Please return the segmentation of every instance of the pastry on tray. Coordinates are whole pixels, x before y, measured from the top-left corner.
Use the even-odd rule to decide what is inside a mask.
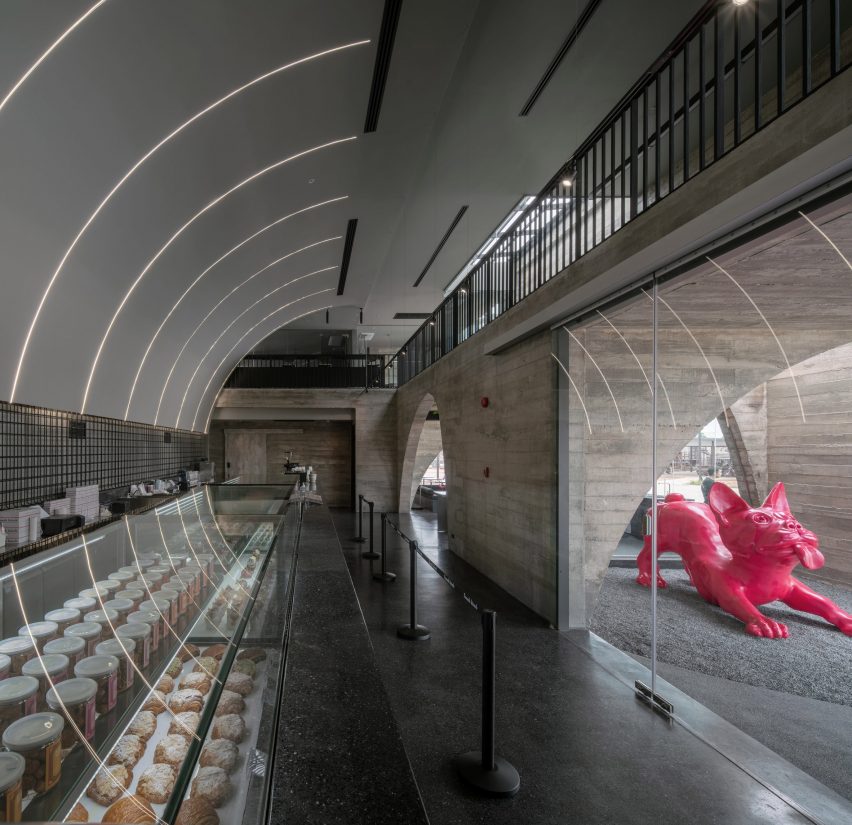
[[[160,678],[156,686],[156,690],[166,693],[170,693],[174,688],[174,681],[172,677],[167,674],[163,674]]]
[[[127,729],[127,733],[138,736],[143,742],[147,742],[155,732],[157,723],[156,716],[153,712],[145,710],[140,710]]]
[[[186,758],[188,747],[188,743],[185,737],[175,734],[169,734],[158,741],[155,749],[154,758],[154,762],[170,765],[175,768],[179,768]]]
[[[167,709],[165,693],[159,689],[155,689],[151,695],[146,700],[142,707],[142,710],[153,712],[153,713],[158,715]]]
[[[176,658],[168,665],[165,671],[166,675],[176,679],[182,671],[183,667],[183,663],[180,659]]]
[[[215,809],[208,800],[200,796],[184,799],[177,817],[175,821],[175,825],[219,825],[220,821]]]
[[[192,782],[191,789],[191,798],[204,798],[215,807],[219,807],[230,798],[233,788],[226,772],[220,768],[214,767],[200,767]]]
[[[195,658],[199,656],[200,650],[196,645],[189,643],[185,643],[179,650],[177,656],[182,662],[185,662],[191,658]]]
[[[234,663],[231,672],[234,673],[242,673],[249,676],[253,679],[256,674],[256,664],[250,659],[242,659],[244,660],[239,660]]]
[[[88,810],[78,801],[72,809],[66,818],[64,822],[87,823],[90,821],[90,816]]]
[[[106,812],[102,820],[103,823],[115,823],[115,825],[148,825],[148,823],[156,823],[160,820],[148,801],[140,796],[129,795],[113,803]]]
[[[106,806],[110,805],[123,795],[125,790],[130,786],[133,776],[131,770],[123,765],[112,765],[100,769],[94,777],[86,792],[87,796],[99,805]]]
[[[231,690],[222,689],[220,696],[214,715],[217,716],[234,713],[241,713],[245,708],[245,701],[241,695]]]
[[[243,673],[237,673],[231,672],[228,677],[225,684],[225,689],[238,693],[242,696],[246,696],[252,691],[254,684],[251,677]]]
[[[123,765],[132,769],[139,761],[144,754],[145,750],[145,742],[136,735],[128,734],[121,737],[118,741],[107,759],[107,764],[112,765]]]
[[[205,744],[200,756],[200,766],[205,767],[217,767],[230,773],[234,770],[239,756],[239,751],[236,744],[228,739],[218,738],[210,741]]]
[[[169,798],[174,788],[176,772],[172,766],[167,764],[154,764],[146,769],[141,775],[137,784],[137,793],[149,801],[158,804],[165,803]]]
[[[238,660],[248,659],[256,663],[265,660],[267,656],[266,652],[263,648],[256,647],[252,648],[247,648],[241,651],[236,655]]]
[[[204,649],[203,654],[204,657],[212,657],[218,661],[222,659],[228,648],[228,646],[224,644],[214,644]]]
[[[245,738],[246,730],[245,722],[241,716],[237,714],[227,714],[215,718],[212,729],[212,739],[226,739],[232,742],[239,743]]]
[[[197,690],[206,695],[209,691],[211,686],[211,678],[207,673],[201,672],[192,672],[183,677],[180,683],[180,687],[184,689],[192,689]]]
[[[192,739],[194,733],[197,729],[200,721],[200,716],[198,712],[188,711],[174,714],[167,733],[181,736],[188,740]]]
[[[176,691],[169,699],[169,708],[176,712],[193,711],[200,712],[204,705],[203,695],[199,690],[188,688]]]
[[[205,673],[212,677],[215,676],[219,668],[219,663],[215,658],[208,656],[203,656],[197,659],[193,667],[193,672],[200,672]]]

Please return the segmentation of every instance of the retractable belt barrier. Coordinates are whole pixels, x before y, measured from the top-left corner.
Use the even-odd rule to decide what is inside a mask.
[[[405,535],[399,527],[382,512],[382,571],[372,578],[383,581],[393,581],[395,574],[386,572],[385,560],[386,550],[386,530],[389,525],[399,537],[408,544],[410,561],[409,602],[409,623],[397,627],[397,635],[404,640],[422,641],[430,638],[431,632],[417,621],[416,561],[418,553],[453,590],[460,592],[466,603],[480,613],[483,633],[482,659],[483,663],[482,682],[481,749],[460,755],[455,760],[456,767],[463,779],[482,792],[492,796],[510,797],[516,794],[520,786],[520,778],[516,769],[507,761],[495,754],[496,700],[496,610],[481,609],[469,594],[457,587],[454,581],[430,558],[421,550],[416,541]]]

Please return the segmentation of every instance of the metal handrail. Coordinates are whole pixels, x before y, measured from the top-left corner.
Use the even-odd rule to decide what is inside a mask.
[[[771,0],[735,6],[727,0],[710,0],[559,170],[513,225],[386,365],[383,372],[401,386],[531,294],[641,214],[730,152],[847,68],[852,62],[852,27],[840,19],[841,0]]]

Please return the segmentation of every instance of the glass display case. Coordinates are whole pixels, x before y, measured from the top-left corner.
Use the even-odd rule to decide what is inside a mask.
[[[206,487],[0,570],[0,732],[5,821],[78,822],[260,822],[266,818],[265,767],[274,747],[288,583],[291,578],[300,521],[300,505],[288,503],[289,487]]]

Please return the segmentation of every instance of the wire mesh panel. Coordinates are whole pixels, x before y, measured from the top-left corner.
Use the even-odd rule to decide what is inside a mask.
[[[0,509],[9,509],[60,497],[67,487],[97,484],[103,489],[125,486],[135,482],[173,476],[207,457],[207,438],[203,434],[96,416],[78,414],[18,404],[0,403]]]

